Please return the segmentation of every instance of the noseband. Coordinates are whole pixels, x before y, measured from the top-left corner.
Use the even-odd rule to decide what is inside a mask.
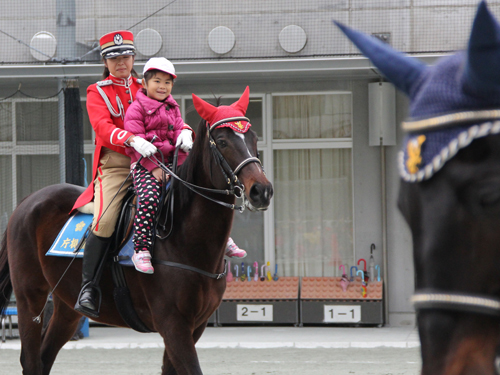
[[[443,293],[432,290],[427,291],[421,291],[416,293],[412,296],[411,301],[417,311],[422,310],[445,310],[471,313],[496,317],[500,317],[500,299],[480,295],[460,293]]]
[[[433,166],[439,165],[439,168],[448,160],[455,156],[459,149],[467,146],[476,138],[500,133],[500,122],[497,121],[500,117],[500,110],[482,110],[480,111],[470,111],[450,114],[422,120],[402,122],[403,130],[410,131],[419,131],[423,132],[440,129],[467,123],[471,123],[485,121],[489,120],[489,122],[472,125],[468,130],[464,131],[463,136],[458,136],[457,147],[453,147],[451,151],[447,149],[445,155],[438,155],[439,161],[434,160]],[[424,310],[443,310],[470,313],[495,317],[500,317],[500,299],[483,295],[466,293],[450,292],[432,289],[426,289],[418,291],[412,296],[411,301],[417,311]],[[417,177],[414,182],[420,181]]]

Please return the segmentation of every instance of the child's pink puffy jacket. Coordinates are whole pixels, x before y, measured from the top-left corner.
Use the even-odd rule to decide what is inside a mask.
[[[188,125],[183,122],[178,104],[170,94],[163,103],[147,97],[143,88],[137,91],[135,102],[131,104],[126,113],[124,121],[124,128],[135,135],[151,141],[154,135],[158,136],[153,143],[163,154],[165,158],[165,162],[171,162],[174,154],[176,141],[178,136],[183,129],[193,130]],[[127,147],[126,152],[131,158],[132,163],[137,162],[141,156],[132,147]],[[149,172],[158,167],[147,158],[142,158],[141,163]],[[178,165],[182,164],[188,154],[179,149],[178,158]],[[157,153],[155,155],[161,162],[161,155]]]

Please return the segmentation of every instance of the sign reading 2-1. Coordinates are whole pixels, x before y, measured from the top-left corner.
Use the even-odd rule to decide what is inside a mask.
[[[273,304],[263,305],[257,305],[249,304],[251,305],[238,304],[236,314],[237,312],[237,321],[268,321],[273,322]]]

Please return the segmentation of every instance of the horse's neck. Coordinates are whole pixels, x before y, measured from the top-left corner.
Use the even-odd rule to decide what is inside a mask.
[[[190,193],[187,200],[184,190],[188,188],[180,185],[177,190],[175,199],[181,201],[176,205],[174,222],[175,226],[174,241],[183,247],[183,252],[187,258],[197,263],[219,265],[224,255],[225,244],[230,233],[234,212],[195,193]],[[189,182],[196,185],[214,189],[209,175],[203,167],[203,162],[199,161],[195,166],[193,177]],[[203,194],[228,203],[234,203],[234,198],[223,195],[203,192]],[[214,169],[213,173],[220,173]]]

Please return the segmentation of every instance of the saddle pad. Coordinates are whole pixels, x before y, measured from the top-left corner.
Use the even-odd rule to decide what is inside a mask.
[[[75,255],[74,251],[90,224],[92,223],[93,215],[77,212],[77,213],[70,216],[70,217],[59,233],[54,242],[46,254],[47,255],[67,257],[74,257]],[[76,256],[80,258],[83,257],[84,249],[84,245]]]
[[[75,257],[74,251],[91,223],[94,215],[78,212],[71,216],[61,230],[56,239],[46,254],[46,256]],[[130,237],[118,254],[119,264],[127,266],[133,266],[131,259],[134,250],[133,241],[132,243],[133,232]],[[78,258],[82,258],[84,253],[85,243],[76,256]]]

